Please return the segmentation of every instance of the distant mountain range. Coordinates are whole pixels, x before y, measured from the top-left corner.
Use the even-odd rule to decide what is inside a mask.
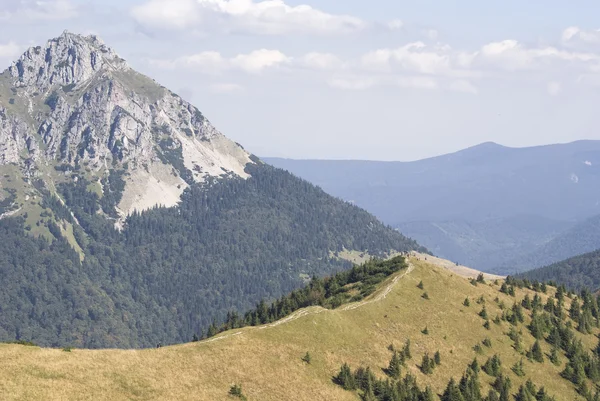
[[[355,203],[426,246],[438,255],[485,270],[506,273],[541,266],[592,249],[600,248],[600,243],[592,235],[585,245],[577,232],[581,227],[588,232],[595,229],[594,223],[583,223],[587,219],[600,214],[600,141],[579,141],[574,143],[524,148],[511,148],[492,143],[487,143],[451,154],[413,162],[330,161],[265,158],[268,163],[287,170],[321,187],[330,194]],[[560,242],[558,251],[553,239]]]

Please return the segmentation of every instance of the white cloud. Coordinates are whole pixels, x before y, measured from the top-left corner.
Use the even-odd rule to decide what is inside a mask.
[[[552,96],[556,96],[560,94],[562,90],[562,86],[560,82],[552,81],[547,84],[547,90],[548,94]]]
[[[572,26],[564,30],[561,39],[562,39],[562,43],[568,46],[575,46],[581,44],[585,44],[600,45],[600,29],[591,30],[585,31],[576,26]]]
[[[301,63],[306,67],[310,69],[319,70],[334,70],[342,68],[344,64],[342,60],[338,57],[330,53],[323,53],[313,52],[307,54],[301,58]]]
[[[314,34],[318,35],[337,34],[344,34],[359,31],[365,28],[366,24],[359,18],[347,15],[338,15],[330,14],[307,5],[290,6],[281,0],[265,0],[261,1],[247,0],[150,0],[143,4],[135,7],[130,11],[134,19],[143,27],[153,29],[161,29],[185,31],[208,31],[212,30],[236,33],[245,33],[267,35],[298,34]]]
[[[288,63],[292,60],[278,50],[273,50],[261,49],[244,55],[244,54],[236,56],[231,62],[231,64],[249,73],[258,73],[267,68],[274,67]]]
[[[69,0],[14,0],[12,1],[0,2],[1,9],[0,12],[0,20],[11,23],[18,23],[29,20],[33,21],[48,20],[60,20],[73,18],[78,15],[77,7]]]
[[[542,67],[544,63],[556,61],[589,63],[587,62],[598,62],[600,59],[599,55],[591,53],[573,52],[559,49],[555,47],[532,48],[528,48],[515,40],[505,40],[503,41],[490,43],[482,47],[478,60],[488,65],[502,68],[511,71],[536,69]]]
[[[228,70],[241,70],[250,73],[259,73],[266,69],[275,67],[289,63],[293,60],[278,50],[259,49],[246,54],[240,54],[231,58],[225,58],[219,52],[209,51],[204,52],[193,55],[185,56],[172,60],[150,60],[150,64],[162,69],[172,69],[183,68],[193,70],[207,74],[212,74],[216,75],[224,72]]]
[[[368,71],[391,72],[402,72],[429,75],[452,76],[463,77],[476,75],[473,71],[468,70],[472,57],[470,58],[464,54],[455,52],[448,46],[439,45],[433,46],[429,46],[421,42],[414,42],[395,49],[381,49],[370,52],[362,56],[361,61],[361,66]]]

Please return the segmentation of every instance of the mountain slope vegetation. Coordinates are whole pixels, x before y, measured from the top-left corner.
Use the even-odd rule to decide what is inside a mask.
[[[282,320],[259,326],[230,330],[204,341],[175,346],[136,351],[114,350],[43,349],[32,346],[0,345],[0,354],[4,362],[0,367],[0,393],[7,399],[30,399],[65,400],[86,398],[120,400],[130,399],[225,400],[245,397],[249,400],[313,400],[317,399],[358,400],[363,390],[345,390],[339,380],[345,363],[352,374],[360,368],[369,368],[374,380],[394,381],[393,356],[401,352],[400,377],[413,376],[417,386],[424,391],[428,386],[433,400],[444,394],[453,377],[460,392],[461,377],[470,369],[477,372],[476,379],[481,396],[471,400],[482,400],[494,388],[506,388],[509,399],[562,400],[585,400],[579,392],[590,388],[592,380],[583,373],[583,384],[577,384],[572,371],[583,367],[569,363],[569,355],[594,362],[598,330],[594,316],[585,324],[588,314],[598,314],[596,301],[585,294],[581,297],[585,306],[552,287],[531,283],[528,288],[519,288],[520,282],[510,280],[508,284],[465,279],[448,270],[430,264],[421,256],[409,258],[409,265],[382,283],[370,297],[363,301],[343,305],[333,310],[315,306],[297,311]],[[557,327],[568,340],[553,350]],[[532,385],[536,387],[534,398],[520,398]],[[538,398],[542,386],[548,398]],[[380,385],[372,381],[376,394]],[[546,321],[556,322],[556,326],[547,326]],[[407,343],[411,357],[406,356]],[[476,358],[478,366],[475,370],[473,362]]]
[[[558,282],[575,289],[588,288],[595,290],[600,289],[600,249],[596,251],[577,256],[551,265],[523,273],[522,276],[532,279]]]
[[[349,268],[351,264],[335,255],[346,250],[360,250],[375,256],[383,256],[392,251],[406,251],[422,248],[379,222],[361,209],[333,198],[308,183],[269,166],[257,165],[248,167],[253,175],[250,179],[231,179],[211,184],[193,186],[184,192],[180,206],[173,208],[157,208],[130,216],[123,231],[116,230],[111,222],[97,213],[101,202],[95,194],[86,190],[87,184],[82,177],[77,184],[64,185],[61,190],[67,206],[61,204],[48,195],[46,217],[41,222],[57,235],[53,242],[27,237],[19,220],[7,219],[0,222],[5,239],[2,243],[3,298],[0,336],[2,340],[27,340],[50,346],[105,347],[147,347],[188,341],[231,310],[243,312],[260,300],[276,298],[302,285],[303,278]],[[51,216],[61,216],[76,225],[75,237],[85,255],[83,262],[62,236],[60,229]]]
[[[242,314],[262,299],[272,300],[302,286],[309,278],[351,268],[347,255],[366,258],[423,248],[357,207],[329,195],[305,181],[267,165],[219,132],[197,108],[131,67],[96,36],[83,36],[66,32],[42,46],[31,47],[0,76],[0,270],[4,282],[0,289],[0,341],[32,341],[46,346],[103,348],[107,347],[134,348],[181,343],[200,335],[232,311]]]

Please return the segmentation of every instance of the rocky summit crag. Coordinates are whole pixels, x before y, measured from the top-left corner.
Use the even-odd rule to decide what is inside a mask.
[[[30,181],[40,178],[51,185],[62,180],[77,166],[85,166],[86,177],[97,184],[102,192],[102,179],[110,169],[124,170],[125,188],[117,208],[121,217],[159,205],[172,206],[177,203],[183,191],[192,183],[229,174],[246,177],[245,166],[252,162],[249,154],[214,128],[198,109],[152,80],[132,70],[127,63],[95,36],[81,36],[66,32],[43,47],[31,47],[0,76],[0,165],[14,165]]]

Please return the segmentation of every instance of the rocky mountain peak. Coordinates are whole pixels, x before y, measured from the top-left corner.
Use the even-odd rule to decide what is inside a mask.
[[[121,71],[129,69],[127,63],[115,52],[94,35],[84,36],[65,31],[62,35],[48,41],[44,47],[38,46],[29,48],[20,58],[9,67],[9,72],[14,81],[14,87],[33,87],[37,90],[46,90],[53,85],[76,86],[80,83],[88,81],[99,72],[112,70]]]
[[[0,167],[9,165],[18,166],[24,175],[48,182],[47,188],[54,188],[56,183],[82,178],[79,171],[86,170],[86,181],[100,185],[100,194],[105,177],[115,172],[124,177],[125,185],[118,208],[122,216],[159,205],[172,206],[177,204],[183,191],[189,186],[211,178],[229,176],[248,177],[244,167],[253,161],[243,148],[220,133],[197,108],[149,78],[131,69],[121,57],[95,36],[85,36],[65,32],[59,37],[48,41],[46,45],[30,48],[0,76]]]

